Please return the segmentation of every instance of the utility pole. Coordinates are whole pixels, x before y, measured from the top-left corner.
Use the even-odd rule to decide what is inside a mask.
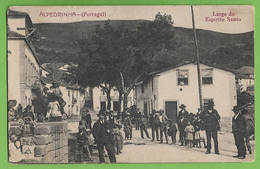
[[[194,18],[193,5],[191,5],[192,22],[193,30],[194,40],[196,51],[196,58],[197,68],[198,82],[199,98],[200,105],[200,109],[203,110],[202,100],[202,96],[201,81],[200,68],[200,66],[199,61],[200,63],[199,56],[199,52],[197,39],[196,32],[195,23]]]

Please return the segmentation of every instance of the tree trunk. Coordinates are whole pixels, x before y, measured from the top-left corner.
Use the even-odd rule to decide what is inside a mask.
[[[105,91],[107,98],[107,102],[108,102],[107,106],[107,110],[110,110],[111,108],[111,94],[110,96],[111,90],[111,86],[105,85],[106,86],[101,85],[100,86],[103,90],[104,91]]]
[[[122,110],[121,108],[122,106],[123,95],[122,91],[119,91],[119,97],[118,104],[119,108],[118,106],[118,111],[117,118],[121,118],[119,119],[123,118],[121,116],[122,112],[121,114]]]
[[[123,98],[123,112],[125,113],[127,108],[128,98],[128,94],[126,93],[124,93]]]
[[[110,89],[106,92],[107,98],[107,103],[108,101],[107,106],[107,110],[109,110],[110,112],[111,108],[111,88],[108,88]]]

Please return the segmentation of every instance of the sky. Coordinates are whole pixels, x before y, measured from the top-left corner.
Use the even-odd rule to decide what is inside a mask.
[[[11,9],[19,11],[26,12],[30,15],[33,23],[60,23],[75,22],[87,20],[87,21],[100,20],[135,20],[139,19],[150,20],[154,20],[155,15],[159,12],[162,14],[170,14],[172,17],[174,22],[174,26],[179,27],[192,28],[191,6],[176,6],[170,5],[168,6],[20,6],[10,7]],[[253,6],[249,6],[243,5],[235,6],[231,5],[227,6],[215,6],[194,6],[195,27],[198,29],[202,29],[225,33],[230,33],[232,34],[248,32],[254,30],[254,10]],[[73,15],[70,17],[63,16],[57,17],[53,17],[59,13],[74,13],[78,14],[77,16]],[[103,17],[99,17],[91,16],[91,13],[98,13],[107,14]],[[89,14],[88,18],[85,14],[87,13]],[[46,14],[52,14],[52,16]],[[83,18],[82,15],[85,15]]]

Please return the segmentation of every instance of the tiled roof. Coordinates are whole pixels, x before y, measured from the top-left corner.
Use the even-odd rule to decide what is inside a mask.
[[[196,64],[196,60],[189,60],[191,61],[186,61],[184,62],[170,67],[160,70],[149,73],[149,75],[153,75],[167,71],[173,69],[189,64],[193,63]],[[211,67],[224,70],[229,72],[236,73],[238,73],[234,70],[222,67],[217,65],[213,65],[200,61],[200,64],[203,64],[208,66]]]
[[[236,70],[241,74],[246,75],[254,75],[254,67],[248,66],[244,66]]]
[[[53,79],[51,78],[47,78],[42,76],[41,78],[44,83],[51,84],[54,82],[58,83],[60,87],[61,86],[71,89],[80,90],[81,88],[81,86],[77,84],[71,84],[67,82],[63,79],[60,77],[54,77]]]
[[[151,78],[153,76],[160,73],[173,69],[189,64],[194,63],[192,64],[196,64],[196,60],[191,60],[189,61],[185,61],[179,64],[169,67],[162,69],[157,71],[151,72],[139,78],[137,83],[134,85],[140,85],[144,82],[145,82]],[[223,70],[234,73],[235,74],[237,74],[237,71],[231,69],[220,67],[222,66],[215,65],[211,65],[207,63],[205,63],[201,61],[200,60],[200,64],[203,64],[208,66],[211,67]]]

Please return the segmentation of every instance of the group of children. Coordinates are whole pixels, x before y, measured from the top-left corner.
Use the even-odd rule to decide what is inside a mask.
[[[202,141],[204,145],[204,149],[206,147],[205,140],[205,138],[206,136],[204,127],[203,122],[200,118],[199,114],[195,114],[191,113],[186,117],[183,115],[181,115],[178,121],[178,123],[173,123],[175,124],[170,125],[170,130],[175,132],[172,132],[172,135],[176,135],[174,137],[175,139],[173,142],[177,143],[176,142],[176,136],[177,129],[174,128],[178,127],[180,133],[179,136],[179,141],[180,141],[182,146],[187,144],[188,148],[196,147],[201,148],[201,143]]]

